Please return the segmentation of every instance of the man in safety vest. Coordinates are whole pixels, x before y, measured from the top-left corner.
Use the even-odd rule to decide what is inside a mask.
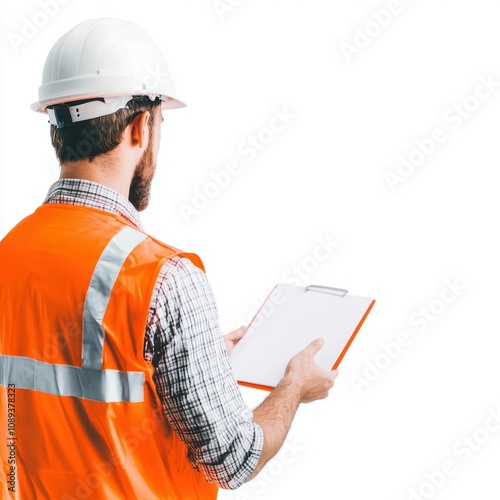
[[[0,378],[1,498],[40,499],[216,499],[218,486],[234,489],[256,476],[283,443],[298,405],[326,397],[337,373],[321,369],[312,359],[323,343],[319,339],[292,358],[279,385],[254,412],[244,404],[227,359],[232,347],[244,333],[244,327],[222,338],[216,308],[200,259],[161,242],[143,232],[139,214],[148,204],[159,146],[162,110],[185,106],[176,99],[164,58],[149,36],[137,25],[117,19],[99,19],[82,22],[60,38],[52,48],[45,63],[38,101],[31,108],[49,115],[52,142],[61,165],[60,179],[51,187],[44,203],[0,241]]]

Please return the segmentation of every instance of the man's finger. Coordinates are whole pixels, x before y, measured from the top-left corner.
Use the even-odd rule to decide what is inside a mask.
[[[304,350],[306,352],[312,356],[310,357],[314,357],[317,352],[323,347],[324,343],[324,339],[320,338],[318,338],[309,344]]]
[[[245,334],[247,330],[247,326],[242,326],[237,329],[238,330],[233,331],[231,335],[233,340],[238,340],[242,338]]]

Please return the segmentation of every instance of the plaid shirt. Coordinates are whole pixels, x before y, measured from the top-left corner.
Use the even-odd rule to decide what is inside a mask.
[[[144,358],[154,365],[156,386],[166,417],[188,447],[188,456],[194,467],[205,475],[208,480],[226,488],[234,489],[242,485],[253,471],[259,459],[263,444],[263,433],[261,428],[253,422],[253,412],[242,400],[241,393],[232,373],[220,331],[217,309],[211,289],[204,273],[185,258],[175,257],[166,262],[159,274],[151,301],[145,337]],[[95,208],[114,213],[142,229],[139,214],[127,199],[107,187],[86,180],[64,179],[56,182],[49,191],[45,203],[64,203]]]

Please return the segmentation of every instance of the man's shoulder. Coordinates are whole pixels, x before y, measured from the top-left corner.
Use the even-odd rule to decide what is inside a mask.
[[[170,268],[174,263],[179,272],[187,271],[191,273],[195,271],[195,268],[204,272],[205,270],[202,260],[197,254],[178,249],[178,248],[164,242],[148,234],[147,235],[147,240],[151,250],[161,257],[166,258],[170,261],[163,264]],[[173,259],[178,256],[178,259]]]
[[[180,253],[166,260],[163,264],[158,275],[157,286],[158,286],[168,289],[178,286],[180,284],[206,282],[206,277],[203,269],[199,266],[190,258],[184,254]]]

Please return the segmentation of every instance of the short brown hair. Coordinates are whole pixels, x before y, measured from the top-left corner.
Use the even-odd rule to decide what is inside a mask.
[[[59,129],[55,125],[51,125],[50,135],[53,147],[60,163],[82,160],[86,158],[91,162],[99,155],[110,152],[120,144],[124,129],[141,113],[152,110],[162,103],[158,98],[153,102],[148,96],[132,98],[127,104],[127,108],[123,108],[112,114],[72,124]],[[149,121],[149,127],[153,125],[155,116],[152,112]]]

